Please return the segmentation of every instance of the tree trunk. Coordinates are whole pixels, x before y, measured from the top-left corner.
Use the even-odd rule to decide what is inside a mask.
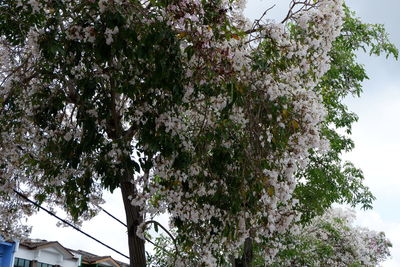
[[[253,256],[253,249],[252,240],[251,238],[247,238],[245,241],[244,245],[243,254],[241,258],[236,258],[236,260],[233,256],[231,262],[232,263],[232,267],[250,267],[252,266]]]
[[[121,189],[125,210],[127,222],[129,250],[130,264],[131,267],[146,267],[145,244],[144,240],[140,238],[136,235],[136,231],[139,224],[143,223],[143,216],[140,216],[138,206],[133,206],[128,198],[130,196],[136,196],[135,187],[130,181],[122,181],[121,184]]]

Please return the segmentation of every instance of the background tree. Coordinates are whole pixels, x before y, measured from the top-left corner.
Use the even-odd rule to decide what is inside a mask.
[[[27,214],[33,209],[21,204],[13,190],[17,189],[43,203],[63,207],[70,215],[72,220],[88,219],[96,213],[96,205],[101,204],[101,191],[121,188],[127,219],[131,266],[144,266],[146,259],[142,236],[146,219],[166,211],[171,214],[171,225],[176,228],[178,251],[189,251],[207,265],[215,265],[222,252],[238,255],[243,244],[263,243],[287,231],[303,210],[305,220],[329,207],[335,201],[370,204],[371,196],[359,181],[359,172],[350,165],[342,166],[339,158],[340,152],[351,147],[350,141],[337,135],[331,125],[350,127],[353,117],[339,101],[350,92],[359,92],[359,82],[364,78],[362,69],[348,75],[346,71],[359,65],[347,66],[345,59],[366,42],[374,43],[375,52],[398,53],[384,38],[383,28],[366,29],[348,28],[353,37],[334,43],[342,29],[344,14],[341,0],[295,1],[282,23],[257,21],[251,26],[242,15],[244,5],[243,1],[147,1],[117,0],[47,1],[0,1],[0,46],[1,54],[0,121],[1,213],[1,222],[7,222],[16,211]],[[339,184],[320,192],[322,207],[315,204],[310,213],[304,212],[304,204],[315,191],[313,183],[327,185],[332,171]],[[339,68],[327,74],[333,57]],[[321,160],[336,162],[328,169]],[[2,231],[13,234],[22,227]],[[365,30],[372,39],[356,39],[365,37]],[[301,186],[296,190],[297,179]]]
[[[286,244],[285,249],[280,249],[271,266],[349,266],[353,267],[362,266],[378,266],[379,263],[387,259],[390,255],[389,249],[392,245],[386,238],[383,232],[377,232],[353,225],[355,217],[354,212],[337,208],[328,210],[325,214],[313,218],[310,223],[301,228],[298,233],[284,237],[287,240],[281,242]]]
[[[389,249],[392,245],[383,232],[378,232],[360,227],[354,226],[355,212],[351,210],[346,210],[339,208],[327,210],[323,215],[315,217],[308,223],[293,231],[280,236],[279,247],[271,248],[277,251],[276,255],[272,258],[267,259],[259,254],[263,254],[263,248],[258,246],[254,247],[254,257],[253,266],[324,266],[352,267],[371,266],[375,266],[387,259],[390,255]],[[170,238],[165,235],[161,235],[155,239],[155,253],[149,260],[151,266],[199,266],[201,262],[200,258],[192,257],[185,257],[188,259],[185,263],[177,262],[175,258],[175,248],[172,243]],[[223,261],[219,262],[218,266],[231,266],[226,254]]]

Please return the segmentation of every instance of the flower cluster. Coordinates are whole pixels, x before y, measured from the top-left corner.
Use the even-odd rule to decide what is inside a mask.
[[[246,35],[240,37],[231,32],[227,33],[217,26],[204,24],[205,8],[195,2],[179,1],[168,8],[168,18],[178,18],[173,25],[181,32],[177,35],[184,40],[181,49],[185,51],[196,48],[186,64],[185,105],[176,106],[156,118],[157,132],[165,131],[172,136],[171,142],[179,143],[179,151],[169,154],[159,153],[152,158],[152,168],[142,177],[138,177],[137,182],[142,184],[140,192],[131,203],[143,207],[143,212],[151,215],[167,211],[171,214],[171,225],[177,228],[183,251],[189,247],[205,257],[209,265],[214,265],[212,255],[221,251],[238,252],[245,239],[249,237],[259,242],[279,233],[286,231],[298,215],[292,211],[297,202],[292,196],[296,183],[294,174],[298,168],[303,168],[307,163],[309,149],[313,148],[323,153],[327,148],[327,141],[320,137],[320,123],[324,120],[325,112],[320,96],[313,90],[321,77],[329,68],[328,54],[333,42],[340,32],[343,14],[341,1],[319,1],[312,12],[301,12],[292,18],[293,22],[301,21],[295,30],[273,22],[258,28],[260,44],[254,49],[250,49]],[[249,23],[233,21],[231,26],[243,30]],[[214,19],[229,19],[230,14],[226,12]],[[217,10],[230,10],[227,6],[221,5]],[[190,13],[190,20],[184,14]],[[326,23],[319,23],[322,17]],[[271,53],[275,54],[274,58],[269,57]]]
[[[280,250],[278,254],[270,263],[279,266],[296,266],[300,265],[313,266],[376,266],[390,256],[389,248],[392,246],[389,240],[385,236],[383,232],[378,232],[361,227],[354,226],[355,212],[350,210],[345,210],[338,208],[327,210],[324,215],[315,217],[309,224],[301,228],[297,234],[289,235],[289,239],[280,243],[287,243]],[[291,251],[291,253],[286,252]]]

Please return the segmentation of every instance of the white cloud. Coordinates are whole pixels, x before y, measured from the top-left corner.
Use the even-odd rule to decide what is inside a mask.
[[[352,138],[355,142],[356,148],[352,152],[345,155],[346,159],[350,160],[363,170],[366,180],[365,184],[368,185],[377,199],[374,203],[374,210],[368,211],[358,212],[358,224],[375,230],[384,231],[393,244],[391,251],[393,257],[382,265],[388,267],[400,266],[400,214],[396,212],[400,201],[400,180],[398,168],[399,164],[400,139],[399,137],[400,129],[400,85],[392,83],[398,77],[394,77],[392,81],[381,82],[380,88],[376,88],[377,84],[370,82],[365,84],[366,92],[360,99],[349,101],[349,106],[360,118],[359,122],[354,125]]]

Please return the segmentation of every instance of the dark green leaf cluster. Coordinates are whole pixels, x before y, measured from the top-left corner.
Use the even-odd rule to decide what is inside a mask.
[[[38,134],[44,143],[39,147],[34,144],[24,144],[26,150],[40,150],[43,156],[26,157],[26,175],[31,175],[29,166],[43,171],[42,176],[34,179],[57,183],[58,177],[64,175],[68,169],[83,169],[73,174],[62,185],[39,189],[36,198],[42,202],[51,192],[66,198],[65,206],[76,219],[87,210],[91,193],[102,188],[112,191],[120,186],[121,181],[132,178],[132,174],[121,170],[134,170],[138,173],[140,161],[131,157],[133,151],[132,136],[139,134],[143,137],[143,143],[151,144],[158,142],[157,147],[153,148],[154,153],[166,149],[172,143],[170,139],[161,137],[157,141],[149,140],[154,134],[156,115],[168,110],[172,103],[177,104],[182,97],[182,69],[180,49],[175,32],[164,22],[158,21],[150,25],[143,23],[143,19],[150,19],[157,13],[132,12],[132,8],[142,8],[140,4],[106,9],[105,13],[100,13],[96,2],[88,1],[72,4],[68,1],[49,1],[44,8],[34,12],[29,5],[18,5],[17,1],[2,1],[0,7],[0,35],[7,43],[15,48],[15,59],[23,67],[24,63],[32,60],[31,51],[23,51],[28,44],[30,29],[40,29],[41,34],[37,41],[40,52],[40,61],[34,62],[34,69],[29,69],[30,76],[24,80],[14,81],[12,87],[12,93],[0,101],[1,113],[1,131],[16,135],[21,134],[11,132],[23,124],[19,121],[25,117],[41,130]],[[137,117],[136,110],[145,103],[151,103],[157,100],[156,111],[146,113],[147,120],[130,129],[125,129],[122,121],[129,122]],[[70,37],[84,27],[90,27],[93,38],[92,42]],[[129,109],[122,116],[117,109],[117,98],[122,95],[131,101]],[[39,81],[31,97],[27,101],[22,89],[35,81]],[[110,161],[109,153],[114,149],[127,152],[115,164]],[[108,45],[105,32],[116,27],[120,30]],[[33,114],[25,114],[24,105],[33,106]],[[166,97],[160,98],[153,88],[158,88]],[[60,114],[64,114],[66,118],[60,118]]]

